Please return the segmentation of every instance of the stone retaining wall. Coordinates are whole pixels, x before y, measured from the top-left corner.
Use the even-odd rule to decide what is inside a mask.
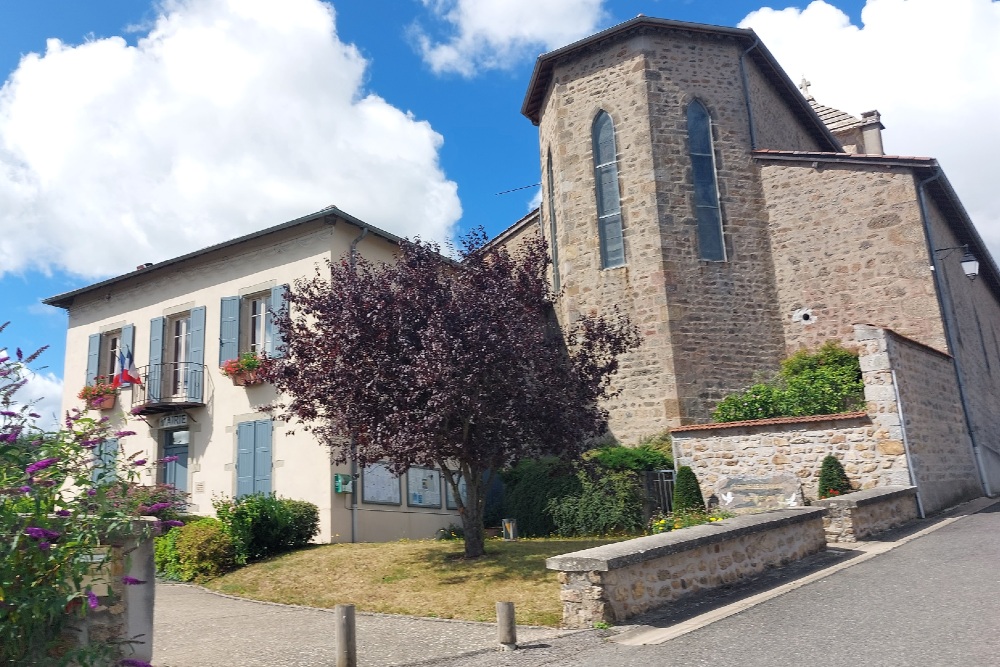
[[[781,510],[732,518],[723,521],[635,539],[549,558],[545,567],[558,571],[563,605],[563,627],[588,629],[596,622],[620,622],[644,612],[694,594],[754,576],[769,568],[790,563],[826,548],[822,517],[826,511],[823,507]]]
[[[827,513],[823,520],[827,543],[852,542],[867,539],[878,534],[914,521],[920,518],[916,499],[917,489],[912,486],[890,486],[852,493],[843,496],[816,501],[813,505],[825,508]]]
[[[910,480],[903,444],[891,431],[863,412],[815,417],[783,418],[683,427],[671,431],[677,465],[689,465],[696,473],[706,497],[716,492],[730,477],[765,476],[792,473],[800,478],[804,497],[818,499],[819,475],[822,459],[831,453],[841,461],[851,482],[861,489],[892,485],[907,485]]]

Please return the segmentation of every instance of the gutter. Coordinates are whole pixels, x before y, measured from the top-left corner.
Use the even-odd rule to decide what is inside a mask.
[[[749,53],[760,46],[760,41],[758,36],[754,35],[754,42],[741,55],[739,59],[739,69],[741,77],[745,104],[747,113],[751,146],[751,150],[757,150],[757,140],[752,108],[750,97],[749,80],[745,64],[745,58]]]
[[[930,224],[926,196],[926,186],[944,175],[940,168],[935,168],[934,175],[917,182],[918,203],[924,228],[925,239],[931,258],[931,265],[938,303],[943,315],[945,338],[952,357],[959,391],[960,402],[980,480],[982,490],[985,496],[992,497],[993,495],[985,469],[968,406],[967,393],[961,366],[960,356],[954,335],[953,306],[950,295],[946,287],[937,254]]]

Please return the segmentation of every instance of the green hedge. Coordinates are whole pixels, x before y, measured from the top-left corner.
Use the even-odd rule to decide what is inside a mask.
[[[201,518],[182,527],[173,528],[163,536],[156,539],[154,548],[155,552],[154,556],[157,572],[165,578],[182,581],[201,581],[219,576],[235,567],[235,552],[232,541],[221,521],[213,518]]]
[[[819,499],[837,496],[851,492],[853,490],[849,480],[843,467],[839,460],[833,455],[827,455],[822,461],[819,479]]]
[[[860,409],[864,406],[863,392],[864,388],[857,354],[844,348],[834,341],[829,341],[813,353],[802,350],[783,361],[777,375],[769,381],[756,384],[743,391],[726,397],[717,406],[712,418],[717,422],[728,422],[757,419],[832,414]]]
[[[314,504],[303,501],[278,498],[272,494],[257,493],[236,499],[222,498],[213,501],[213,506],[227,533],[233,541],[236,562],[241,565],[305,546],[318,532],[319,521],[317,508]]]

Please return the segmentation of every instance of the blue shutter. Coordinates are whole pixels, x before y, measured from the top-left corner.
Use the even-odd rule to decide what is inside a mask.
[[[254,492],[267,494],[271,493],[272,447],[272,420],[261,420],[253,423],[254,429]]]
[[[271,289],[270,308],[266,316],[265,326],[266,328],[266,338],[269,343],[268,356],[277,358],[285,355],[281,348],[283,341],[282,333],[274,321],[274,314],[279,314],[286,305],[286,296],[288,285],[281,285]]]
[[[237,425],[237,485],[236,496],[240,497],[254,493],[254,463],[255,453],[254,448],[255,422],[244,422]]]
[[[115,467],[119,446],[119,442],[117,438],[109,438],[100,442],[94,450],[95,460],[94,467],[92,471],[92,482],[95,484],[108,484],[114,482],[117,478],[117,472]]]
[[[201,307],[190,310],[190,344],[187,362],[187,375],[188,399],[197,402],[201,402],[203,394],[204,368],[205,355],[204,355],[206,308]]]
[[[149,401],[158,402],[161,396],[163,377],[163,358],[165,318],[161,317],[151,319],[150,330],[149,363],[147,381],[147,396]]]
[[[101,334],[94,334],[89,336],[88,343],[88,352],[86,374],[86,385],[94,385],[98,373],[101,338]]]
[[[238,358],[239,354],[238,343],[239,339],[240,297],[222,297],[221,302],[219,366],[226,361]]]
[[[135,329],[133,325],[130,324],[123,327],[119,347],[127,361],[129,353],[132,353],[134,360],[134,345]],[[123,386],[130,386],[131,383],[123,382]],[[120,372],[125,369],[119,369]]]

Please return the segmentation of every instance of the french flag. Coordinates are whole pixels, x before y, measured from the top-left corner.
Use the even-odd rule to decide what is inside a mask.
[[[119,371],[114,377],[112,385],[117,388],[117,387],[128,384],[137,384],[141,385],[142,383],[135,365],[132,351],[130,348],[126,354],[121,348],[118,352],[118,363]]]

